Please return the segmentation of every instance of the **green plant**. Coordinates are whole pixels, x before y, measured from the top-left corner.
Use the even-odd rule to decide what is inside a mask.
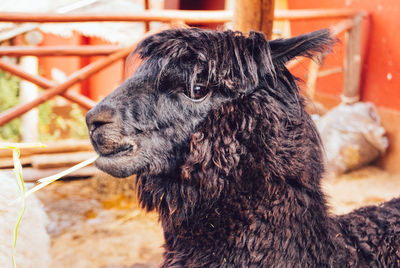
[[[54,175],[38,180],[39,184],[38,184],[27,192],[26,190],[22,174],[22,166],[20,160],[20,148],[26,148],[45,147],[45,145],[38,143],[0,143],[0,149],[9,149],[13,151],[14,173],[16,177],[16,181],[21,194],[21,197],[17,201],[22,200],[22,204],[21,209],[14,227],[14,232],[12,246],[12,259],[13,267],[16,268],[15,252],[18,234],[19,226],[26,209],[26,198],[31,194],[43,188],[49,184],[59,179],[64,176],[69,174],[77,170],[93,163],[98,157],[98,156],[93,157],[78,164],[68,169]]]
[[[71,124],[70,126],[72,131],[71,133],[71,137],[80,139],[84,138],[88,138],[88,130],[86,126],[86,122],[85,117],[86,112],[85,112],[80,108],[78,104],[74,103],[73,105],[72,103],[72,109],[70,113],[71,119]]]
[[[0,149],[9,149],[13,151],[14,173],[16,177],[16,181],[21,194],[22,202],[21,209],[14,227],[14,232],[12,246],[12,259],[13,267],[16,268],[15,252],[17,240],[19,226],[26,209],[26,190],[22,175],[22,166],[19,158],[20,156],[20,148],[24,148],[45,147],[41,144],[27,144],[5,143],[0,143]]]
[[[8,73],[0,70],[0,112],[2,112],[18,104],[19,104],[19,85],[20,79],[16,77],[11,75]],[[20,141],[21,137],[20,132],[21,119],[17,118],[6,124],[0,128],[0,140],[16,141]]]
[[[60,139],[62,131],[65,137],[79,139],[87,138],[87,130],[85,122],[85,112],[75,103],[71,104],[71,108],[69,114],[65,117],[56,114],[52,111],[55,106],[55,101],[52,99],[38,106],[39,126],[39,138],[41,142]],[[19,104],[20,103],[19,99],[20,79],[5,72],[0,70],[0,113]],[[16,118],[0,128],[0,140],[4,140],[12,142],[21,142],[21,118]],[[52,123],[55,129],[51,134],[50,129]]]
[[[66,136],[66,137],[74,139],[83,139],[88,138],[88,132],[85,121],[85,112],[78,104],[74,103],[70,104],[70,111],[65,115],[59,115],[53,111],[56,101],[50,100],[39,106],[39,136],[41,142],[45,142],[59,139]]]

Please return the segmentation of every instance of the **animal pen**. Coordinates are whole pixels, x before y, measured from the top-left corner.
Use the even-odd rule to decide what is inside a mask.
[[[347,104],[353,104],[360,101],[360,83],[362,68],[361,64],[363,39],[364,23],[369,20],[367,11],[340,9],[308,9],[306,10],[274,10],[274,21],[304,21],[311,22],[323,20],[335,21],[330,28],[332,34],[340,39],[339,45],[344,47],[344,57],[340,59],[340,64],[327,67],[323,64],[328,55],[318,55],[319,62],[297,57],[287,64],[288,69],[305,80],[303,93],[309,101],[318,101],[317,79],[343,73],[343,83],[341,101]],[[0,59],[0,69],[36,85],[45,91],[34,100],[16,106],[0,113],[0,127],[56,96],[60,96],[86,110],[92,109],[96,101],[72,89],[72,87],[84,81],[118,61],[127,59],[139,42],[135,42],[128,46],[112,45],[67,45],[38,47],[26,46],[0,46],[0,56],[15,57],[31,56],[44,57],[64,56],[85,58],[95,56],[104,57],[83,67],[67,77],[65,81],[56,82],[42,76],[30,74],[15,64]],[[166,29],[191,25],[222,24],[231,23],[235,18],[234,12],[226,10],[208,11],[160,10],[147,10],[142,12],[123,14],[67,14],[45,13],[10,13],[0,12],[0,22],[31,23],[113,22],[140,22],[145,24],[146,36]],[[24,166],[24,181],[35,182],[38,178],[62,171],[63,167],[70,166],[90,157],[94,154],[91,144],[88,140],[51,142],[47,148],[22,149],[21,161]],[[63,245],[63,247],[78,247],[79,242],[90,251],[91,244],[87,245],[83,235],[87,233],[93,234],[95,241],[103,232],[104,241],[119,225],[125,228],[123,233],[135,232],[140,236],[143,231],[140,226],[129,227],[125,223],[132,219],[146,217],[136,211],[126,212],[126,208],[132,209],[123,199],[102,200],[102,207],[114,207],[116,202],[123,205],[116,206],[120,209],[114,223],[107,218],[108,229],[98,229],[92,232],[93,226],[100,225],[96,218],[105,216],[91,207],[80,216],[92,222],[80,232],[74,230],[71,236],[74,243]],[[78,202],[66,204],[70,207],[79,207],[80,200],[92,198],[89,189],[93,184],[86,182],[78,185]],[[91,176],[97,172],[93,165],[74,172],[71,176],[79,178]],[[11,167],[10,152],[0,150],[0,170]],[[346,195],[346,184],[331,184],[327,183],[328,192],[341,191]],[[151,221],[143,220],[159,233],[158,225],[155,228],[156,216],[150,214]],[[158,29],[150,30],[150,22],[159,22],[163,25]],[[66,194],[61,191],[53,190],[54,200]],[[111,243],[107,250],[118,251],[112,247],[121,247]],[[129,60],[125,69],[132,67]],[[78,219],[68,212],[73,221]],[[58,229],[53,226],[53,232],[58,234]],[[148,246],[152,247],[160,246],[155,243]],[[318,106],[311,104],[311,110]],[[308,69],[304,75],[304,66]],[[145,256],[149,259],[157,257]],[[336,210],[341,213],[347,211]]]
[[[78,104],[85,109],[90,109],[96,102],[70,88],[119,60],[124,59],[135,49],[136,43],[126,47],[122,47],[115,45],[55,46],[36,47],[26,46],[0,46],[0,56],[16,57],[29,56],[77,56],[81,57],[98,56],[106,56],[106,57],[90,64],[72,74],[63,82],[58,84],[46,78],[28,73],[15,64],[0,60],[1,69],[45,89],[44,93],[35,99],[17,106],[5,111],[0,114],[0,126],[1,126],[22,115],[28,111],[55,96],[59,95],[74,103]],[[306,94],[309,98],[314,99],[316,82],[318,77],[328,76],[340,72],[344,72],[343,93],[343,101],[353,103],[359,101],[359,86],[361,66],[360,64],[361,48],[362,20],[366,18],[367,13],[362,11],[342,10],[275,10],[274,21],[333,19],[339,21],[331,27],[332,33],[337,36],[344,33],[346,37],[346,50],[343,67],[339,66],[319,71],[322,61],[318,62],[311,61],[306,81]],[[128,21],[133,22],[161,22],[165,25],[161,29],[172,27],[183,27],[190,24],[225,23],[231,22],[233,18],[233,12],[224,10],[218,11],[175,11],[165,10],[161,11],[149,10],[135,14],[51,14],[29,13],[0,13],[0,22],[13,22],[20,23],[25,22],[48,23],[95,22],[103,21],[114,22]],[[73,147],[80,151],[88,149],[89,145],[83,142],[81,147],[68,145],[64,146],[53,145],[58,148],[52,151],[61,153],[62,148],[70,153]],[[293,69],[305,59],[301,58],[288,63],[288,68]],[[41,153],[50,152],[51,148],[46,149],[35,149],[33,153]],[[27,173],[26,180],[33,180],[38,173],[33,170],[32,177]],[[3,152],[2,157],[7,156]],[[325,56],[321,55],[321,59]]]

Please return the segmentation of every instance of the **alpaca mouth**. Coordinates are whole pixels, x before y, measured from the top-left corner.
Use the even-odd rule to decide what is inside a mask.
[[[134,143],[130,144],[125,144],[116,148],[114,151],[107,153],[104,154],[100,153],[101,158],[102,157],[111,158],[125,156],[130,155],[136,152],[137,150],[137,145]]]
[[[111,152],[103,153],[99,153],[100,157],[95,161],[95,166],[101,170],[115,177],[122,178],[132,175],[135,172],[129,169],[123,168],[129,166],[133,159],[137,157],[138,153],[138,147],[136,143],[130,142],[130,143],[119,146]]]

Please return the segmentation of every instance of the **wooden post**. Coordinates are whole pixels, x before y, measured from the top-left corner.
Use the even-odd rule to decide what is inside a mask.
[[[126,48],[120,50],[112,54],[105,58],[92,63],[77,71],[70,75],[66,81],[49,89],[44,93],[37,98],[25,104],[21,104],[0,113],[0,126],[23,114],[51,98],[57,95],[64,94],[68,89],[68,88],[77,83],[82,81],[93,74],[101,70],[115,62],[119,60],[128,56],[137,46],[137,42]],[[161,27],[163,28],[151,31],[144,36],[144,38],[161,30],[168,29],[168,27]],[[74,97],[78,97],[75,94]]]
[[[38,128],[39,122],[39,117],[38,110],[39,109],[35,108],[21,116],[21,134],[23,142],[37,142],[39,139],[39,132]],[[27,103],[37,98],[39,95],[38,89],[36,85],[28,81],[22,80],[20,83],[20,89],[19,96],[21,104]],[[38,74],[38,69],[39,65],[38,58],[34,56],[25,56],[20,58],[20,62],[21,68],[29,74],[36,75]],[[32,31],[24,34],[24,40],[27,45],[34,47],[41,42],[43,38],[41,34],[36,31]]]
[[[0,56],[9,56],[7,57],[16,56],[23,56],[28,55],[40,57],[41,56],[47,56],[51,57],[56,56],[101,56],[108,55],[114,53],[120,49],[122,49],[122,47],[114,45],[79,45],[65,46],[61,45],[59,46],[45,46],[41,47],[21,46],[0,46]]]
[[[150,0],[144,0],[144,8],[145,10],[149,10],[150,8]],[[150,31],[150,22],[144,22],[145,29],[145,33],[146,32]]]
[[[264,33],[267,39],[271,39],[272,33],[272,29],[274,17],[274,12],[275,0],[236,0],[235,5],[233,23],[235,31],[236,30],[242,31],[243,33],[248,34],[252,30],[260,31]]]
[[[101,14],[97,13],[93,14],[66,14],[34,13],[12,12],[0,12],[0,22],[41,22],[39,23],[48,22],[65,22],[69,23],[74,22],[105,21],[115,21],[138,22],[150,22],[154,21],[163,22],[169,22],[176,19],[185,21],[185,23],[192,24],[224,23],[232,20],[232,13],[224,10],[220,11],[174,10],[147,10],[143,11],[133,12],[122,14]]]
[[[23,142],[37,142],[39,137],[38,132],[38,122],[39,124],[38,115],[38,110],[39,109],[35,108],[21,116],[21,134]],[[20,85],[20,94],[19,96],[21,104],[27,103],[35,99],[39,96],[38,89],[36,85],[32,83],[25,80],[21,80]],[[25,71],[30,74],[37,75],[38,71],[38,58],[33,56],[25,56],[20,58],[20,63],[21,69]]]
[[[116,52],[103,59],[97,61],[92,63],[77,71],[70,75],[67,80],[63,83],[55,86],[49,89],[38,97],[31,101],[24,104],[20,104],[1,113],[0,114],[0,126],[1,126],[13,119],[23,114],[51,98],[57,95],[64,93],[68,88],[77,83],[82,81],[91,75],[119,60],[129,55],[134,48],[138,45],[135,43],[129,47]]]
[[[30,82],[35,84],[44,89],[54,88],[57,84],[52,81],[40,76],[30,74],[22,70],[22,69],[11,63],[7,63],[1,60],[0,61],[0,69],[10,73],[11,74],[19,77]],[[72,90],[68,90],[61,94],[67,99],[78,104],[86,109],[90,109],[97,103],[92,100],[84,96],[79,93]]]
[[[346,54],[344,62],[344,82],[342,98],[342,102],[350,104],[359,101],[360,97],[359,86],[360,88],[361,62],[361,46],[362,24],[363,16],[364,15],[360,14],[354,17],[353,26],[345,35],[346,39]]]
[[[226,23],[232,21],[233,13],[228,10],[205,11],[181,10],[153,10],[133,12],[126,14],[71,14],[37,13],[9,12],[0,12],[0,22],[38,22],[42,23],[47,22],[54,22],[58,23],[63,22],[69,23],[74,22],[105,21],[120,21],[141,22],[148,21],[169,22],[176,19],[185,21],[186,24],[192,24]],[[276,10],[274,16],[276,20],[288,20],[333,19],[350,18],[362,12],[364,17],[367,13],[363,11],[343,9],[309,9],[305,10]],[[242,1],[242,6],[244,13],[248,8],[247,1],[243,0],[237,0],[238,3]],[[270,2],[274,0],[264,0]],[[250,3],[256,0],[251,0]]]
[[[319,58],[315,60],[311,60],[309,67],[308,76],[307,74],[306,92],[307,96],[313,101],[314,101],[315,95],[316,81],[317,83],[318,74],[320,67],[320,63],[319,61],[321,57],[319,57]]]

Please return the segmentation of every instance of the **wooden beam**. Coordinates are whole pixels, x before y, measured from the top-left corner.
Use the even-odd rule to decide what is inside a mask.
[[[78,152],[64,153],[66,152],[55,154],[46,154],[34,155],[30,157],[32,167],[38,169],[58,168],[62,167],[67,168],[65,167],[70,167],[84,161],[88,159],[96,156],[96,154],[93,150],[89,152]]]
[[[336,24],[331,27],[330,28],[331,33],[333,36],[337,36],[342,33],[348,31],[353,27],[354,23],[353,19],[345,19]],[[304,61],[307,58],[303,57],[299,57],[301,58],[296,58],[293,60],[287,63],[286,67],[289,69],[293,69],[294,68]],[[364,12],[360,12],[356,14],[358,14],[363,17]]]
[[[123,47],[112,45],[84,45],[82,46],[43,46],[39,47],[25,46],[0,46],[0,56],[9,56],[7,57],[15,56],[17,57],[29,55],[34,56],[97,56],[101,56],[108,55],[117,51]]]
[[[55,96],[63,93],[69,88],[75,84],[82,81],[91,75],[106,67],[110,65],[116,61],[129,55],[136,46],[136,42],[135,44],[127,48],[121,50],[112,54],[105,58],[92,63],[77,71],[68,77],[66,81],[49,89],[40,96],[34,100],[27,103],[18,105],[1,113],[0,116],[0,126],[1,126],[15,118],[21,115],[51,98]]]
[[[224,10],[220,11],[189,11],[167,10],[144,10],[146,11],[134,12],[127,14],[68,14],[33,13],[13,12],[0,12],[0,21],[5,22],[38,22],[42,23],[47,22],[67,22],[65,23],[76,22],[103,21],[116,21],[139,22],[149,22],[153,21],[168,22],[175,20],[181,20],[187,23],[199,24],[204,23],[222,23],[230,21],[232,18],[232,13]]]
[[[344,69],[342,68],[344,67],[333,67],[333,68],[322,70],[321,69],[318,73],[318,76],[319,78],[328,76],[339,73],[342,73]]]
[[[21,142],[37,142],[39,139],[39,113],[38,109],[32,109],[21,117]],[[24,80],[20,80],[19,85],[19,100],[20,104],[29,102],[33,100],[39,96],[39,91],[37,85],[28,81]],[[31,56],[22,56],[19,63],[21,69],[28,74],[35,75],[38,73],[39,61],[37,57]]]
[[[168,22],[176,20],[184,21],[186,23],[200,24],[215,23],[223,23],[232,21],[233,17],[233,12],[228,10],[210,11],[194,11],[172,10],[149,10],[134,13],[124,14],[64,14],[13,12],[0,12],[0,22],[38,22],[42,23],[49,22],[61,22],[65,23],[76,22],[103,21],[119,21],[142,22],[149,22],[153,21]],[[358,14],[364,16],[368,13],[364,11],[343,9],[306,9],[302,10],[275,10],[275,20],[295,20],[318,19],[330,19],[351,18]],[[245,5],[244,10],[248,9]]]
[[[144,8],[145,10],[149,10],[150,8],[150,0],[144,0]],[[150,31],[150,22],[146,21],[148,22],[144,22],[145,29],[145,33],[146,32]]]
[[[21,157],[23,157],[40,154],[47,154],[67,152],[89,151],[94,150],[89,140],[65,140],[61,141],[56,141],[46,143],[46,147],[40,148],[21,148]],[[12,158],[12,151],[7,149],[0,149],[0,158]]]
[[[358,10],[340,9],[304,9],[300,10],[275,10],[275,20],[300,20],[321,19],[336,19],[351,18],[357,15],[366,16],[368,12]]]
[[[314,100],[315,96],[315,92],[316,84],[320,67],[320,60],[322,60],[320,56],[318,60],[312,60],[310,63],[307,78],[306,89],[306,93],[308,97],[312,100]]]
[[[29,167],[25,167],[23,170],[23,178],[24,182],[35,182],[39,179],[53,175],[61,172],[65,170],[65,168],[38,169]],[[89,166],[82,168],[73,172],[69,174],[62,178],[72,177],[79,178],[92,176],[101,172],[100,170],[93,166]],[[5,169],[1,171],[10,174],[10,176],[15,176],[12,169]]]
[[[330,28],[331,32],[333,36],[337,36],[340,35],[340,34],[348,31],[353,27],[354,23],[353,19],[344,19]]]
[[[260,31],[264,33],[267,39],[271,39],[272,33],[272,29],[274,17],[274,10],[275,0],[235,0],[235,12],[233,21],[234,29],[242,32],[248,34],[251,30]]]
[[[56,83],[43,77],[36,75],[29,74],[23,71],[21,68],[14,64],[10,62],[5,62],[4,60],[0,60],[0,69],[1,69],[13,75],[17,76],[33,83],[43,88],[56,86]]]
[[[0,157],[0,170],[6,168],[13,168],[14,166],[14,162],[12,156],[8,156],[10,157]],[[23,166],[27,165],[31,163],[31,158],[29,157],[20,157],[20,161]]]
[[[360,97],[359,86],[360,88],[361,68],[361,49],[362,27],[362,21],[363,17],[359,15],[354,18],[354,24],[350,31],[346,32],[346,53],[344,63],[344,75],[342,101],[350,104],[359,101]]]
[[[275,1],[276,0],[261,0],[261,8],[262,14],[260,22],[260,31],[264,33],[267,37],[268,39],[272,39],[273,23],[274,19]]]
[[[0,69],[1,69],[30,82],[35,84],[40,87],[44,89],[55,87],[57,84],[52,81],[37,75],[33,75],[23,71],[22,69],[14,64],[5,62],[0,60]],[[72,90],[68,90],[61,94],[61,95],[67,99],[78,104],[84,108],[89,109],[93,107],[97,103],[92,100]]]
[[[128,47],[120,50],[112,54],[107,57],[94,62],[75,72],[68,77],[66,81],[49,89],[44,93],[33,101],[23,104],[18,105],[5,111],[0,114],[0,126],[5,124],[17,117],[21,115],[51,98],[57,95],[63,94],[67,89],[75,84],[84,80],[88,77],[97,72],[117,61],[128,56],[137,46],[137,42]],[[151,31],[145,34],[144,37],[148,36],[157,32],[170,28],[168,25],[166,25],[157,30]]]
[[[97,154],[93,150],[89,151],[64,152],[48,154],[38,154],[27,156],[20,157],[20,161],[23,166],[27,166],[29,165],[36,169],[60,168],[61,167],[70,167],[86,160],[90,158],[95,156]],[[9,168],[14,168],[14,163],[12,157],[0,157],[0,169]]]

